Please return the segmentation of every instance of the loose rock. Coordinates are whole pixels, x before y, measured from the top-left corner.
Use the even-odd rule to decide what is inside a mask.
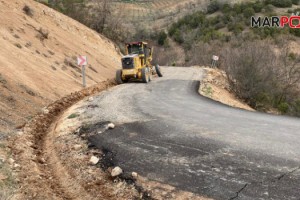
[[[90,102],[91,102],[95,99],[92,97],[91,97],[87,100]]]
[[[99,157],[93,156],[91,157],[89,162],[94,165],[96,165],[99,161],[101,159],[97,158]]]
[[[115,127],[116,126],[112,123],[110,123],[107,125],[108,129],[114,129]]]
[[[137,178],[138,177],[138,173],[134,172],[132,172],[132,176],[133,178]]]
[[[10,165],[14,164],[15,160],[11,158],[10,159],[9,157],[8,162]]]
[[[111,175],[113,177],[115,177],[120,175],[124,172],[123,171],[120,167],[116,167],[112,170]]]
[[[45,114],[48,114],[49,112],[50,111],[46,108],[43,108],[42,112]]]
[[[6,180],[8,177],[0,173],[0,180]]]
[[[14,164],[13,168],[14,167],[15,168],[19,168],[21,166],[18,164]]]
[[[18,130],[17,135],[22,136],[23,135],[23,131],[19,131]]]
[[[38,162],[42,164],[46,163],[46,160],[43,158],[38,158]]]
[[[78,150],[82,148],[82,145],[76,144],[73,146],[74,150]]]

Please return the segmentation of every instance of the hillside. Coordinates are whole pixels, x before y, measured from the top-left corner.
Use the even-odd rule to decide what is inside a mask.
[[[81,69],[77,66],[76,56],[80,55],[84,55],[88,56],[89,65],[87,67],[87,82],[88,86],[114,77],[115,69],[120,66],[119,62],[120,54],[116,49],[112,42],[81,24],[43,5],[31,0],[5,0],[0,2],[0,7],[1,11],[0,16],[0,42],[1,46],[0,53],[0,109],[1,113],[0,120],[0,138],[11,132],[17,126],[21,125],[36,113],[40,112],[42,107],[59,98],[72,92],[82,89]],[[27,9],[23,10],[25,5],[28,5]]]
[[[176,0],[156,0],[152,1],[142,1],[124,2],[120,1],[118,2],[114,2],[114,8],[113,10],[115,14],[120,14],[126,21],[125,23],[130,27],[134,27],[139,24],[146,28],[152,29],[153,28],[157,29],[161,29],[180,18],[189,13],[204,9],[209,1],[205,0],[182,0],[184,1]]]
[[[122,18],[126,19],[126,24],[130,26],[134,27],[139,24],[146,28],[158,30],[163,29],[173,23],[177,20],[188,14],[198,11],[205,11],[207,6],[211,1],[207,0],[163,0],[141,1],[137,0],[135,1],[117,1],[113,2],[113,10],[114,14],[119,14]],[[233,3],[242,2],[246,0],[230,0],[232,1],[224,0],[219,1],[222,2],[228,2]]]

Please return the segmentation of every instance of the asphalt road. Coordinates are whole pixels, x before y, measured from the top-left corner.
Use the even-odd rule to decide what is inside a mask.
[[[147,178],[169,184],[178,188],[216,199],[274,199],[283,200],[300,199],[300,120],[296,118],[271,115],[232,108],[198,95],[199,81],[203,76],[202,68],[164,68],[165,77],[156,79],[149,84],[133,83],[118,86],[97,96],[92,103],[87,103],[83,107],[88,119],[95,123],[110,121],[117,125],[115,129],[106,131],[90,137],[89,139],[97,148],[110,152],[113,156],[113,164],[122,167],[126,173],[134,171]],[[99,124],[93,127],[99,132],[104,129]]]

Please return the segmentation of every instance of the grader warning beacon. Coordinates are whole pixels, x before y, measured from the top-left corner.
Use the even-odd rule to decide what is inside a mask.
[[[140,80],[145,83],[149,82],[153,79],[153,75],[157,74],[160,78],[162,75],[159,65],[152,66],[151,64],[153,52],[153,47],[148,47],[148,44],[145,42],[131,42],[133,43],[129,43],[125,44],[125,51],[126,55],[122,57],[121,61],[122,63],[122,69],[116,71],[116,80],[118,84],[122,84],[127,82],[130,80]]]

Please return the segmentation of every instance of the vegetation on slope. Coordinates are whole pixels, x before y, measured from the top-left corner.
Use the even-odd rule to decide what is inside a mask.
[[[235,36],[243,36],[246,40],[263,39],[270,37],[275,38],[279,35],[284,34],[291,34],[296,36],[300,36],[300,32],[299,29],[282,28],[284,29],[276,28],[251,28],[251,16],[259,15],[266,16],[277,16],[281,14],[275,12],[277,7],[291,7],[293,1],[289,0],[280,1],[270,0],[258,1],[232,4],[226,3],[222,4],[217,1],[212,1],[209,5],[206,12],[201,11],[188,15],[174,23],[168,30],[169,36],[173,38],[177,42],[183,45],[186,49],[190,49],[193,43],[200,41],[208,42],[212,40],[220,40],[226,42],[230,41]],[[290,13],[298,11],[296,10],[288,9]],[[293,3],[298,5],[299,0],[295,1]]]

